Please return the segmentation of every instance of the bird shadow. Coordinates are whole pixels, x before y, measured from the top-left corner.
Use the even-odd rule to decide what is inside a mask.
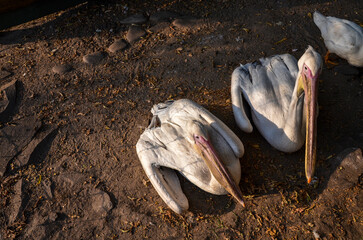
[[[199,188],[185,178],[180,174],[178,173],[179,180],[184,193],[189,201],[189,211],[190,211],[196,214],[220,215],[232,211],[236,206],[236,204],[232,197],[228,195],[215,195],[204,191]]]
[[[28,42],[35,42],[43,38],[49,39],[54,38],[58,39],[84,37],[94,36],[96,29],[105,29],[110,28],[116,23],[108,23],[106,21],[96,21],[98,25],[96,26],[89,26],[79,21],[79,15],[100,16],[102,15],[99,9],[94,7],[96,3],[92,1],[87,2],[83,0],[72,1],[66,0],[61,3],[57,3],[46,1],[39,1],[27,7],[21,8],[1,15],[0,20],[3,19],[0,29],[4,29],[0,33],[0,44],[5,45],[24,44]],[[74,7],[66,11],[61,12],[51,20],[44,22],[44,20],[40,20],[30,21],[43,16],[63,10],[70,7]],[[7,28],[19,24],[26,23],[25,27],[21,28],[15,27],[11,29],[5,29]],[[79,29],[76,31],[69,30],[72,26]]]
[[[212,113],[223,120],[227,118],[226,124],[231,128],[242,141],[245,147],[245,153],[241,160],[241,180],[239,185],[244,196],[248,198],[253,198],[276,194],[283,194],[288,196],[296,192],[300,194],[300,199],[302,204],[309,204],[319,197],[320,194],[325,190],[330,179],[333,174],[337,169],[344,158],[353,151],[346,150],[330,161],[318,162],[315,176],[317,176],[312,184],[307,184],[304,172],[304,159],[305,151],[304,146],[296,152],[292,153],[284,153],[280,152],[267,143],[260,133],[256,130],[249,134],[244,133],[239,129],[235,123],[232,111],[227,114],[221,105],[210,105],[208,107]],[[318,149],[318,155],[324,153],[324,148]],[[246,112],[251,112],[248,106]],[[256,126],[251,122],[255,130]],[[224,201],[224,206],[228,203]],[[214,200],[221,201],[219,198]]]

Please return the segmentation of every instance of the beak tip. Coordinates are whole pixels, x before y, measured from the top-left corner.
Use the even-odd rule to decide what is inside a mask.
[[[307,183],[310,184],[312,179],[313,178],[309,177],[307,179]]]
[[[237,199],[240,204],[244,207],[245,207],[245,204],[243,200],[241,199],[243,198],[238,198],[240,199]]]

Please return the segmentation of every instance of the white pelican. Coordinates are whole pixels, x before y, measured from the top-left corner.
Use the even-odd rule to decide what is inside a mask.
[[[245,112],[242,98],[242,94],[251,108],[253,122],[263,136],[272,146],[281,151],[286,152],[294,152],[301,148],[306,136],[305,171],[308,183],[310,183],[314,173],[316,158],[316,129],[318,78],[322,68],[322,60],[320,55],[310,45],[298,62],[294,57],[288,54],[274,56],[267,58],[262,58],[257,62],[245,64],[235,69],[232,75],[231,90],[233,112],[238,126],[243,130],[247,132],[252,132],[253,128]]]
[[[340,57],[345,59],[352,65],[359,67],[363,67],[363,28],[356,24],[350,21],[333,17],[326,17],[317,11],[313,15],[314,22],[320,30],[326,46],[328,50],[326,61],[329,52],[337,54]]]
[[[169,101],[155,105],[152,108],[153,117],[149,126],[141,135],[139,140],[136,145],[137,153],[147,176],[154,187],[163,200],[171,209],[177,213],[181,213],[189,208],[188,200],[182,191],[178,178],[174,170],[178,171],[185,177],[200,188],[210,193],[220,195],[230,193],[244,206],[242,198],[242,194],[238,185],[240,179],[241,171],[239,159],[244,155],[244,146],[237,136],[221,121],[205,109],[190,100],[184,99],[174,101]]]

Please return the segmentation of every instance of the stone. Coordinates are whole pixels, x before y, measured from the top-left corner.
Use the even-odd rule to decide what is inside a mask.
[[[9,217],[9,224],[11,224],[15,222],[15,221],[18,217],[20,213],[22,204],[22,194],[23,180],[21,179],[15,184],[14,189],[15,195],[11,200],[11,211]]]
[[[41,122],[37,119],[33,117],[29,117],[24,119],[14,122],[14,125],[8,125],[0,129],[0,141],[1,145],[0,152],[0,176],[3,176],[6,170],[9,161],[22,151],[27,144],[31,141],[36,132],[38,131],[41,126]]]
[[[54,212],[50,212],[48,216],[48,222],[53,222],[57,220],[58,216],[58,214]]]
[[[72,66],[68,64],[58,64],[56,65],[52,68],[52,70],[53,72],[59,74],[63,74],[72,70]]]
[[[32,140],[19,155],[15,158],[14,163],[19,167],[20,167],[24,166],[30,162],[31,162],[31,157],[36,148],[57,128],[52,127],[42,132],[37,132],[37,133],[33,138]]]
[[[114,43],[109,46],[108,51],[111,51],[109,52],[114,53],[120,50],[122,50],[126,48],[127,47],[127,43],[122,39],[118,39],[114,41]]]
[[[15,107],[16,103],[16,89],[17,91],[16,84],[17,80],[14,80],[0,87],[0,91],[2,96],[3,96],[4,100],[0,102],[0,122],[4,122],[8,121]]]
[[[335,172],[331,175],[328,183],[327,184],[327,189],[347,189],[353,186],[358,183],[360,177],[363,173],[363,164],[362,149],[347,149],[342,152],[334,159],[332,159],[330,163],[332,167],[335,167]]]
[[[169,28],[170,24],[166,22],[161,22],[149,28],[148,30],[153,33],[159,32],[165,29]]]
[[[187,18],[180,18],[176,19],[172,22],[173,26],[174,26],[181,29],[190,29],[196,26],[197,22],[197,19],[189,17],[185,17]]]
[[[142,37],[146,35],[146,31],[140,27],[135,26],[131,26],[128,31],[126,35],[126,38],[129,43],[133,43],[140,39]]]
[[[12,73],[2,69],[0,71],[0,79],[4,79],[10,76],[11,74],[12,76]]]
[[[83,56],[83,62],[84,62],[91,65],[96,65],[100,63],[106,56],[107,55],[103,52],[96,52]]]
[[[133,15],[122,20],[121,21],[122,24],[142,24],[146,22],[147,22],[148,19],[142,14],[137,14]]]
[[[44,223],[44,218],[40,216],[39,217],[39,213],[35,213],[31,222],[26,225],[25,235],[27,239],[46,239],[47,237],[47,232],[46,234],[47,229],[49,231],[52,227],[48,225],[47,228],[43,225]]]
[[[159,11],[161,12],[157,12],[151,15],[149,19],[152,22],[160,22],[171,21],[169,20],[174,19],[180,16],[178,13],[167,11]]]
[[[92,194],[91,192],[92,206],[93,210],[97,213],[103,215],[110,211],[113,207],[113,205],[109,196],[107,193],[101,190],[97,189],[96,188]]]

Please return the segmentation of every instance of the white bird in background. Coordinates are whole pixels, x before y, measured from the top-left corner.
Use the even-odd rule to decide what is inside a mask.
[[[363,67],[363,28],[356,24],[350,21],[329,16],[327,17],[316,11],[313,16],[314,22],[320,30],[326,46],[328,50],[328,52],[325,58],[327,63],[329,52],[337,54],[340,57],[345,59],[352,65],[359,67]]]
[[[242,143],[239,139],[224,123],[202,107],[190,100],[184,99],[175,101],[169,101],[155,105],[152,109],[153,117],[151,122],[147,129],[142,133],[139,140],[136,145],[137,153],[147,176],[154,187],[163,200],[171,209],[177,213],[181,213],[189,208],[188,200],[182,191],[179,180],[174,170],[178,171],[185,177],[198,187],[210,193],[220,195],[230,193],[234,197],[244,206],[242,198],[242,194],[238,185],[240,179],[241,171],[239,158],[243,157],[244,151],[244,147]]]
[[[231,90],[233,112],[238,126],[243,130],[247,132],[252,132],[253,128],[246,114],[243,104],[242,94],[245,99],[251,108],[252,118],[254,123],[262,135],[272,146],[281,151],[286,152],[294,152],[301,148],[306,137],[305,172],[309,184],[314,174],[316,158],[316,138],[317,110],[318,78],[322,68],[322,60],[320,55],[310,45],[298,62],[294,57],[288,54],[274,56],[267,58],[262,58],[257,62],[245,64],[235,69],[232,75]]]

